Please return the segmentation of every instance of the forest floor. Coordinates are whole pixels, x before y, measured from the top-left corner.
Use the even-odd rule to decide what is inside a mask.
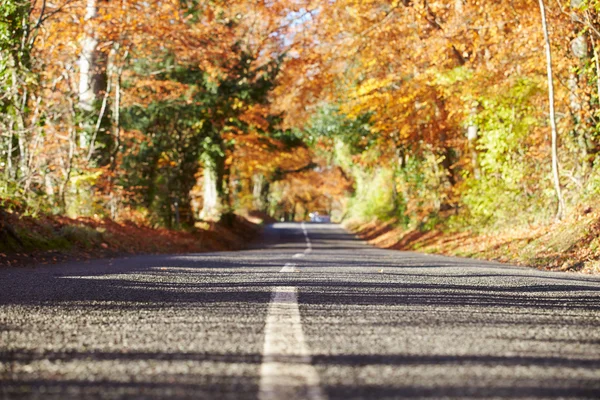
[[[377,221],[365,222],[351,221],[346,223],[346,227],[371,244],[381,248],[415,251],[498,261],[513,264],[534,267],[542,270],[567,271],[600,274],[600,212],[586,209],[562,221],[546,225],[522,227],[518,228],[512,227],[494,232],[446,231],[441,229],[425,232],[399,227],[396,221],[381,222]]]
[[[23,216],[16,213],[3,212],[0,217],[0,266],[24,266],[36,264],[50,264],[68,261],[124,256],[138,254],[172,254],[198,252],[236,250],[243,249],[256,235],[260,229],[261,217],[242,216],[237,215],[228,223],[201,223],[191,231],[157,229],[131,222],[117,222],[109,219],[73,218],[46,215],[37,217]]]

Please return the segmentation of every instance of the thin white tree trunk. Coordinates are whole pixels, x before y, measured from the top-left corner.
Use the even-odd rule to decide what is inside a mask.
[[[214,166],[209,162],[205,161],[203,174],[204,178],[203,187],[204,196],[203,201],[203,208],[200,214],[200,219],[207,220],[216,220],[220,215],[220,208],[217,184],[217,173]]]
[[[98,10],[97,5],[97,0],[87,0],[85,20],[86,22],[85,35],[82,41],[82,47],[79,60],[80,73],[79,88],[79,106],[84,109],[91,112],[95,98],[92,82],[94,73],[95,61],[95,55],[98,42],[94,30],[90,25],[90,21],[97,17]]]
[[[12,159],[13,155],[13,133],[14,121],[10,121],[8,131],[8,136],[7,143],[8,147],[7,152],[7,166],[5,172],[5,177],[7,185],[9,180],[14,176],[13,171]]]
[[[87,0],[86,6],[85,25],[85,32],[82,44],[79,60],[79,69],[80,73],[79,82],[79,107],[83,110],[89,112],[93,110],[97,95],[93,77],[97,74],[97,55],[98,39],[91,21],[97,17],[98,13],[97,0]],[[89,145],[89,140],[86,132],[82,132],[79,139],[81,148],[87,148]],[[86,127],[84,122],[84,129]]]
[[[95,149],[95,143],[102,124],[102,121],[105,115],[112,86],[111,77],[110,72],[107,79],[107,84],[106,88],[104,92],[101,106],[99,114],[97,118],[96,122],[89,146],[87,157],[88,162],[92,159]],[[110,71],[111,61],[109,56],[109,71]]]
[[[114,146],[111,157],[111,169],[114,170],[117,165],[117,157],[121,143],[120,128],[121,121],[120,116],[121,99],[122,93],[121,81],[126,61],[129,55],[129,50],[127,50],[121,59],[121,65],[117,69],[115,79],[115,96],[112,115],[113,119],[112,123]]]
[[[265,178],[263,174],[258,173],[253,175],[252,179],[253,185],[253,205],[256,210],[263,210],[265,206],[263,199],[263,190],[265,182]]]
[[[543,0],[539,0],[540,10],[545,43],[547,63],[547,72],[549,99],[549,115],[552,139],[552,168],[554,187],[555,189],[558,206],[556,218],[561,220],[564,215],[565,211],[565,206],[560,185],[558,154],[558,137],[556,124],[555,105],[553,79],[552,64],[551,45],[549,37],[544,2]]]

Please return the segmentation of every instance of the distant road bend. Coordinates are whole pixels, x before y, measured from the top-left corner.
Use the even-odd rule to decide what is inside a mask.
[[[600,277],[546,272],[479,261],[375,249],[354,238],[337,225],[280,223],[267,228],[263,247],[241,252],[139,257],[64,265],[0,269],[0,398],[100,398],[306,399],[464,398],[473,399],[600,399]]]

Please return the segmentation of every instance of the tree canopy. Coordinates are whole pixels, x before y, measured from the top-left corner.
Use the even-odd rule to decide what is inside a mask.
[[[0,197],[24,202],[30,210],[118,218],[140,216],[157,226],[180,227],[235,211],[261,211],[277,218],[302,219],[311,211],[392,219],[427,228],[443,221],[481,227],[502,224],[518,215],[523,224],[554,219],[564,196],[567,211],[594,197],[600,186],[598,169],[600,81],[598,1],[559,2],[442,0],[340,0],[329,2],[305,0],[229,1],[47,0],[6,0],[0,12]],[[555,100],[548,100],[549,87],[555,88]],[[550,139],[552,122],[556,121],[555,140]],[[550,104],[556,105],[556,114],[549,117]]]

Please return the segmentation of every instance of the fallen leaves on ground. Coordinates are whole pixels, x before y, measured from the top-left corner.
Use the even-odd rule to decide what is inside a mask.
[[[364,223],[355,221],[346,224],[349,229],[357,234],[360,238],[377,247],[389,249],[415,251],[490,260],[532,267],[545,270],[590,273],[600,273],[600,213],[586,209],[574,212],[572,216],[562,221],[547,225],[508,228],[504,230],[482,233],[463,231],[448,232],[443,230],[434,230],[427,232],[403,228],[394,221],[381,222],[376,220]]]

